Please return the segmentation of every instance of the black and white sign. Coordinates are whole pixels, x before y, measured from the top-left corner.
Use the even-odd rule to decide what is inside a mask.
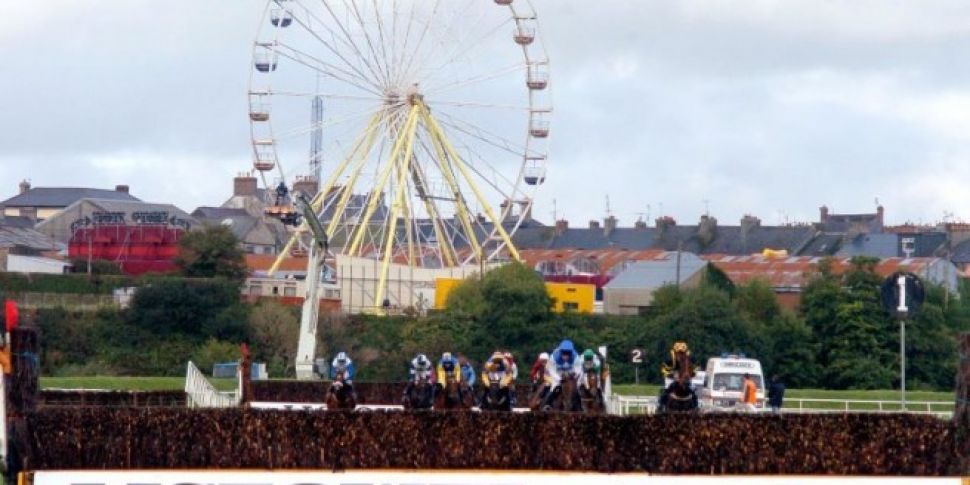
[[[644,352],[642,348],[636,348],[631,351],[630,354],[631,359],[631,363],[636,364],[641,364],[643,361]]]
[[[896,272],[888,277],[881,286],[882,305],[891,314],[902,317],[913,317],[918,313],[925,298],[925,292],[922,282],[916,275],[906,272]]]

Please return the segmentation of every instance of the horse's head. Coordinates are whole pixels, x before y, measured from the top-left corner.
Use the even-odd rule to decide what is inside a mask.
[[[600,376],[595,372],[588,372],[584,374],[586,385],[590,390],[595,390],[599,388]]]
[[[674,377],[674,380],[682,384],[689,382],[693,374],[693,370],[689,352],[685,343],[682,347],[675,344],[674,353],[674,357],[676,373]]]

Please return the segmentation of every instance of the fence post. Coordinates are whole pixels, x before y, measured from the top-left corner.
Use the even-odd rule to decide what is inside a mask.
[[[965,475],[970,473],[970,333],[962,333],[959,338],[960,342],[960,360],[956,382],[956,399],[953,420],[957,434],[957,444],[961,458],[960,469],[959,473]]]

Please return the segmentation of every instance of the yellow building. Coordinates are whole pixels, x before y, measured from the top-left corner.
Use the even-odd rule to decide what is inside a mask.
[[[595,285],[587,284],[557,283],[546,282],[545,284],[548,295],[554,299],[553,311],[560,312],[571,311],[581,313],[592,313],[595,299]],[[438,278],[436,282],[435,295],[435,309],[444,309],[450,292],[464,280],[458,279]]]

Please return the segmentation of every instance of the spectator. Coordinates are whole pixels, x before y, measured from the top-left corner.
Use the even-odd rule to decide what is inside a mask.
[[[742,390],[743,388],[742,401],[742,409],[748,411],[756,411],[757,397],[757,387],[749,373],[745,373],[743,377],[743,383]]]
[[[785,385],[779,376],[776,374],[772,377],[768,393],[768,401],[773,413],[780,413],[780,410],[783,404],[783,400],[785,391]]]

